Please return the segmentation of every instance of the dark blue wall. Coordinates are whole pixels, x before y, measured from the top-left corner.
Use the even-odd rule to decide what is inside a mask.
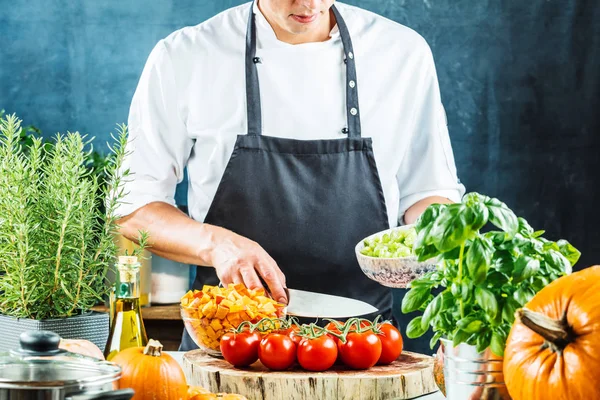
[[[519,214],[525,216],[535,228],[546,229],[550,238],[566,237],[584,252],[580,267],[600,261],[600,214],[598,210],[600,177],[600,120],[596,114],[600,106],[600,0],[352,0],[351,3],[376,12],[413,28],[422,34],[431,45],[436,61],[459,172],[468,189],[500,197]],[[97,137],[97,145],[102,147],[116,123],[126,122],[129,103],[147,56],[156,42],[177,28],[198,23],[242,1],[142,0],[65,1],[53,0],[0,0],[0,109],[16,113],[29,124],[38,125],[46,134],[76,129]]]

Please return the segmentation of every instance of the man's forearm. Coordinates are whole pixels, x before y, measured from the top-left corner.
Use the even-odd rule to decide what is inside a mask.
[[[404,222],[407,224],[412,224],[416,222],[420,215],[424,212],[426,208],[432,204],[449,204],[454,202],[444,197],[436,196],[430,196],[432,197],[427,197],[419,201],[407,209],[404,216]]]
[[[211,266],[211,252],[214,247],[215,237],[220,235],[224,229],[211,225],[200,223],[190,218],[178,209],[166,203],[160,202],[153,202],[120,219],[117,223],[121,226],[119,232],[128,239],[137,242],[140,230],[146,231],[149,236],[149,250],[157,255],[186,264]]]

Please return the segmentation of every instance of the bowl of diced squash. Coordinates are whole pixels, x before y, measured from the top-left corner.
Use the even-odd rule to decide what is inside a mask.
[[[207,354],[217,357],[221,357],[220,340],[225,333],[238,327],[242,322],[247,321],[255,323],[266,317],[271,318],[282,317],[285,306],[268,297],[264,289],[248,289],[244,284],[230,284],[225,287],[205,285],[201,290],[190,290],[181,298],[181,314],[184,324],[189,335],[200,349],[204,350]]]

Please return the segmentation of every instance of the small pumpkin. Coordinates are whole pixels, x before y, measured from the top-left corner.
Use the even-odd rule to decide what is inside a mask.
[[[188,399],[192,399],[195,395],[202,394],[211,394],[210,390],[203,388],[205,387],[199,386],[189,386],[188,389]]]
[[[136,392],[132,400],[188,400],[188,388],[184,372],[175,359],[168,354],[162,352],[163,345],[158,341],[151,339],[146,347],[136,347],[125,349],[118,353],[111,361],[122,367],[122,374],[119,383],[121,388],[131,388]]]
[[[561,277],[538,292],[524,308],[517,311],[516,319],[507,340],[504,358],[504,372],[506,385],[513,400],[535,400],[560,399],[579,400],[600,399],[600,266],[593,266],[567,276]]]
[[[81,339],[61,339],[59,343],[59,348],[70,352],[96,358],[104,361],[104,356],[101,350],[93,343],[87,340]]]

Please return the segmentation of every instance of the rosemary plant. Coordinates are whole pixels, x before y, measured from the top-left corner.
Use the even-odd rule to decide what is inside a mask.
[[[41,138],[33,137],[30,143],[24,146],[20,145],[21,123],[14,114],[0,118],[0,313],[16,317],[39,319],[69,317],[86,311],[103,299],[109,289],[105,275],[114,263],[117,247],[114,237],[117,227],[114,212],[124,195],[122,184],[128,173],[119,174],[125,154],[127,126],[119,125],[117,135],[112,137],[116,142],[101,175],[85,166],[91,151],[90,141],[78,133],[57,134],[53,143],[43,143]]]

